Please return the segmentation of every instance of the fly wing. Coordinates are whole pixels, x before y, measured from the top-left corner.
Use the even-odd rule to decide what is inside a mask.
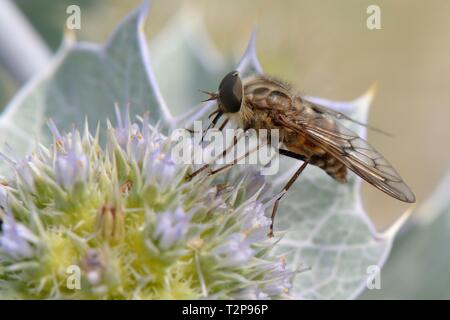
[[[308,102],[313,110],[319,113],[322,113],[327,114],[338,119],[344,119],[365,127],[373,131],[383,134],[387,136],[392,136],[391,134],[384,131],[380,129],[359,121],[348,116],[341,112],[336,111],[321,105],[308,101]]]
[[[341,162],[349,169],[374,186],[389,195],[402,201],[411,203],[415,201],[415,196],[397,172],[387,160],[366,141],[360,137],[355,133],[339,123],[337,119],[328,114],[315,112],[312,116],[309,114],[308,118],[303,117],[301,111],[294,114],[289,114],[280,115],[279,119],[283,124],[316,144],[328,152]]]

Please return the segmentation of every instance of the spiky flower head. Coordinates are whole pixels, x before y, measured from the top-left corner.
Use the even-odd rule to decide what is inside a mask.
[[[41,145],[29,156],[23,159],[15,160],[3,155],[11,164],[13,175],[0,183],[0,217],[2,224],[0,235],[0,297],[8,298],[154,299],[217,298],[287,298],[293,273],[286,269],[283,258],[270,256],[270,252],[277,240],[266,237],[270,222],[260,201],[260,188],[255,192],[254,184],[247,175],[212,177],[201,175],[190,181],[185,178],[193,166],[174,163],[170,151],[174,143],[149,124],[147,115],[142,119],[140,126],[118,113],[118,125],[114,128],[109,122],[105,131],[106,143],[101,145],[99,130],[93,136],[86,127],[83,134],[74,129],[62,135],[53,122],[48,123],[54,139],[50,148]]]

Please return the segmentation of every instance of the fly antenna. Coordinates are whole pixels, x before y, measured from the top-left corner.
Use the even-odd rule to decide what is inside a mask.
[[[209,96],[209,98],[206,98],[208,99],[201,101],[204,102],[217,100],[219,96],[218,93],[214,92],[204,91],[205,90],[201,90],[199,91]]]

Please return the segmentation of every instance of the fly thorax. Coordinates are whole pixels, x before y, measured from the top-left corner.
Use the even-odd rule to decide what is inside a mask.
[[[227,115],[232,122],[235,123],[238,128],[246,129],[253,128],[254,126],[254,114],[252,109],[244,102],[241,107],[239,112],[233,113],[228,113]]]

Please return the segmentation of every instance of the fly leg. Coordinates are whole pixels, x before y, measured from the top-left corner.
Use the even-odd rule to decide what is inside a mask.
[[[234,162],[225,165],[215,170],[212,170],[209,174],[209,175],[213,175],[218,173],[231,167],[236,164],[241,160],[247,158],[251,153],[255,152],[265,145],[266,144],[260,145],[258,143],[257,147],[245,153],[244,155],[237,158],[232,161]]]
[[[265,143],[261,144],[258,143],[256,147],[252,150],[250,150],[244,155],[240,157],[233,160],[233,162],[210,172],[210,175],[212,175],[222,171],[230,167],[231,167],[241,160],[246,158],[252,153],[257,151],[262,147],[266,146],[268,144],[267,141],[271,141],[271,134],[270,129],[267,134],[267,140]],[[286,150],[282,150],[293,154],[295,154],[291,152]],[[235,141],[233,146],[236,145],[237,141]],[[281,155],[282,154],[280,149],[279,151]],[[226,155],[222,155],[223,158]]]
[[[201,167],[186,177],[187,181],[189,181],[193,179],[196,176],[205,170],[209,167],[209,164],[206,164]],[[226,148],[221,155],[217,157],[214,161],[221,158],[225,157],[230,150],[236,145],[238,141],[238,137],[236,136],[234,136],[233,143],[230,147]]]
[[[289,151],[288,150],[280,149],[279,152],[280,154],[288,156],[299,160],[303,160],[304,162],[289,180],[280,193],[275,201],[272,212],[271,219],[271,224],[270,224],[268,236],[271,237],[273,236],[273,231],[274,221],[278,207],[280,201],[300,175],[309,163],[307,159],[303,156]]]
[[[282,149],[280,149],[278,150],[279,154],[289,157],[299,160],[303,161],[307,161],[308,158],[302,155],[292,152],[288,150]]]

